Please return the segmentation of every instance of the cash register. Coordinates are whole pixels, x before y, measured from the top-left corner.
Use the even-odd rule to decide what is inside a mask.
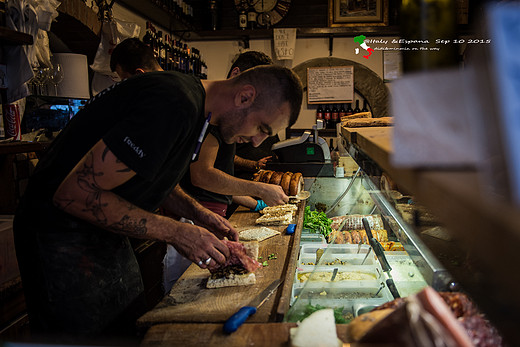
[[[271,149],[277,158],[268,164],[267,169],[275,171],[285,171],[300,172],[305,176],[309,177],[316,176],[333,176],[333,168],[329,146],[323,138],[318,136],[318,130],[324,128],[324,124],[322,120],[317,120],[317,124],[313,125],[312,130],[305,130],[301,136],[274,143]]]

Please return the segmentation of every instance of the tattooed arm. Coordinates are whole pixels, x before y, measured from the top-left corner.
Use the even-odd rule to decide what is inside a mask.
[[[229,250],[217,237],[202,227],[178,222],[167,217],[154,214],[141,209],[110,191],[131,179],[136,174],[114,156],[101,139],[79,162],[59,186],[53,197],[54,203],[59,209],[107,230],[132,237],[151,239],[167,242],[171,244],[183,255],[193,261],[205,260],[210,257],[222,264],[229,255]],[[206,267],[205,263],[200,267]],[[214,262],[209,265],[214,266]]]
[[[177,185],[170,194],[167,199],[163,202],[162,207],[174,214],[180,216],[190,219],[196,224],[207,228],[220,238],[228,237],[228,239],[238,241],[238,233],[228,220],[213,212],[204,207],[188,194],[178,185]]]

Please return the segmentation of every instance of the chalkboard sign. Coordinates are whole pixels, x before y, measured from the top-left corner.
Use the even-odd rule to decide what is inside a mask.
[[[307,104],[334,103],[352,102],[354,98],[354,66],[338,66],[336,67],[312,67],[307,69]]]

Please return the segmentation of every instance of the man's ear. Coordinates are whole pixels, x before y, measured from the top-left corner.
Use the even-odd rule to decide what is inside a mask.
[[[248,84],[241,86],[239,91],[236,93],[235,98],[235,106],[239,107],[240,108],[248,108],[253,104],[256,97],[256,90],[254,86],[249,84]]]
[[[239,67],[234,67],[231,72],[229,78],[232,78],[240,74],[241,72]]]

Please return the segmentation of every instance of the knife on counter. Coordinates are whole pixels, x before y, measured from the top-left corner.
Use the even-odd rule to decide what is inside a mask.
[[[368,221],[366,218],[362,218],[362,222],[367,235],[368,240],[372,248],[380,263],[386,278],[386,284],[395,300],[400,297],[399,293],[396,287],[390,272],[392,269],[385,256],[383,246],[374,238]]]
[[[276,279],[263,291],[254,299],[246,306],[241,308],[226,321],[223,327],[224,332],[229,334],[237,330],[247,319],[249,317],[255,313],[261,305],[267,301],[267,300],[276,290],[283,281],[280,279]]]

